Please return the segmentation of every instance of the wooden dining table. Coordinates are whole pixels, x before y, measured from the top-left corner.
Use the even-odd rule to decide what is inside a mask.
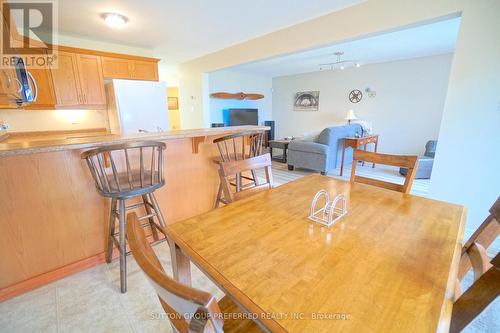
[[[212,211],[168,226],[175,278],[190,286],[190,261],[197,266],[237,304],[266,331],[275,332],[432,332],[448,330],[467,209],[461,206],[362,184],[356,184],[319,175],[310,175]],[[332,196],[343,193],[347,202],[347,214],[330,227],[325,227],[308,219],[310,204],[315,194],[323,188]]]

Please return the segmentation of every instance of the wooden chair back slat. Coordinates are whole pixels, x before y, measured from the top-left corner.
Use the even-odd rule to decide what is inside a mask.
[[[140,172],[139,176],[140,182],[140,186],[143,187],[144,185],[143,174],[144,176],[144,162],[143,151],[143,147],[141,147],[139,148],[140,152]]]
[[[213,332],[222,333],[223,322],[220,310],[215,297],[208,293],[182,284],[169,277],[165,272],[161,264],[146,238],[144,231],[138,218],[136,213],[132,212],[127,215],[127,236],[129,245],[132,253],[142,271],[145,273],[149,281],[155,289],[164,309],[170,318],[178,318],[171,321],[174,327],[177,331],[183,333],[200,332]],[[193,314],[202,312],[208,315],[206,321],[200,321],[193,318]]]
[[[356,158],[358,160],[364,161],[370,163],[381,164],[398,167],[411,168],[415,167],[415,163],[418,158],[417,156],[397,155],[377,153],[361,150],[357,149],[359,150],[355,150]]]
[[[222,162],[226,162],[234,160],[243,159],[257,156],[262,153],[262,145],[265,132],[263,131],[245,131],[238,133],[225,136],[213,140],[217,147],[220,155],[220,159]],[[247,143],[250,147],[247,156],[246,152],[246,147]],[[238,141],[241,140],[241,149],[238,149]],[[228,145],[229,140],[232,142]]]
[[[230,203],[248,196],[255,193],[266,189],[270,189],[273,187],[272,168],[270,153],[265,154],[241,160],[222,162],[220,164],[219,174],[225,199]],[[231,190],[230,177],[240,174],[246,171],[250,171],[254,172],[258,169],[264,169],[265,171],[266,182],[262,184],[256,180],[255,186],[238,190],[234,194]]]
[[[375,179],[365,177],[361,176],[356,176],[355,181],[359,183],[362,183],[375,186],[392,190],[400,192],[403,192],[403,185],[399,184],[392,183]]]
[[[267,184],[263,184],[255,186],[233,194],[233,201],[237,201],[245,198],[262,191],[270,188],[269,183],[265,183]]]
[[[409,193],[417,170],[418,158],[417,156],[413,156],[395,155],[375,153],[357,149],[354,150],[351,174],[351,182],[357,182],[389,189],[405,193]],[[406,168],[408,171],[403,185],[391,183],[374,179],[364,177],[356,175],[356,169],[358,161],[373,163]]]
[[[267,154],[262,155],[246,159],[240,160],[226,161],[228,162],[221,163],[221,168],[224,176],[234,175],[237,173],[251,170],[256,169],[264,168],[270,164],[270,156],[271,155]]]
[[[125,158],[126,160],[127,178],[129,185],[129,189],[133,189],[133,185],[132,172],[130,165],[130,161],[128,151],[128,149],[124,149]]]
[[[82,158],[86,160],[97,189],[102,195],[107,197],[126,198],[144,194],[162,186],[164,184],[163,171],[163,151],[166,147],[164,143],[149,141],[145,141],[97,148],[82,153]]]
[[[109,160],[112,168],[112,172],[113,178],[117,186],[118,191],[120,192],[122,191],[118,177],[118,172],[113,157],[112,152],[111,152],[107,155],[109,155]]]

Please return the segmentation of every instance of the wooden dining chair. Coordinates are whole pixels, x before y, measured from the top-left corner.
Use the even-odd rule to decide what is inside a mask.
[[[452,312],[452,316],[450,332],[459,332],[466,326],[490,304],[494,299],[500,295],[500,257],[498,253],[490,263],[486,250],[500,234],[500,196],[490,209],[490,214],[485,220],[467,241],[462,248],[459,270],[455,290],[455,301]],[[474,274],[474,281],[471,287],[464,292],[461,291],[460,282],[472,267]]]
[[[219,175],[225,200],[226,203],[230,203],[241,199],[266,189],[270,189],[273,187],[272,166],[270,154],[268,153],[263,155],[258,156],[242,160],[229,161],[220,163]],[[243,188],[242,190],[234,192],[232,191],[230,182],[231,178],[246,171],[256,170],[259,169],[264,169],[266,181],[264,184],[257,181],[255,185],[251,187]]]
[[[350,182],[357,182],[380,187],[405,193],[409,193],[417,170],[418,156],[393,155],[370,152],[356,149],[354,151]],[[408,169],[405,179],[404,184],[402,185],[365,177],[356,175],[356,166],[358,161],[401,167]]]
[[[254,321],[247,319],[242,319],[243,313],[229,298],[225,297],[218,302],[214,296],[207,292],[196,289],[178,282],[168,276],[165,272],[159,260],[147,240],[143,229],[136,213],[132,212],[127,215],[127,236],[131,251],[138,264],[155,290],[162,306],[171,322],[174,332],[186,333],[257,332],[262,332]]]
[[[487,257],[477,257],[477,261],[473,261],[473,266],[475,274],[475,280],[477,272],[482,272],[480,276],[474,282],[454,303],[452,311],[452,315],[450,325],[450,333],[460,332],[464,328],[475,318],[492,302],[500,295],[500,253],[497,253],[493,260],[487,262]]]
[[[265,138],[265,131],[246,131],[239,133],[225,136],[213,140],[219,152],[219,156],[213,160],[220,168],[220,163],[232,161],[242,160],[255,157],[262,154],[262,148]],[[229,183],[234,188],[235,192],[239,192],[248,187],[251,187],[259,185],[257,176],[255,170],[248,170],[247,174],[242,173],[238,173],[233,176]],[[220,182],[214,208],[217,208],[221,202],[227,204],[223,195],[223,187]]]
[[[482,256],[486,255],[486,251],[493,241],[497,238],[500,233],[500,196],[489,210],[490,213],[478,228],[464,244],[462,249],[458,275],[458,280],[461,281],[471,268],[472,265],[471,260],[471,256],[475,256],[476,253]]]

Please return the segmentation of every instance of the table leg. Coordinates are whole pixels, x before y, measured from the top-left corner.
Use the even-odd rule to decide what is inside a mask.
[[[287,148],[283,148],[283,163],[286,163],[287,161]]]
[[[346,145],[345,146],[345,141],[344,139],[342,153],[341,167],[340,172],[340,176],[342,176],[343,175],[344,161]]]
[[[190,260],[175,243],[171,240],[169,240],[173,272],[174,279],[179,282],[187,286],[191,286],[191,279]]]
[[[271,161],[273,157],[273,147],[269,146],[269,150]]]
[[[378,144],[378,138],[376,138],[375,143],[374,151],[375,153],[377,152]],[[375,167],[375,163],[373,163],[372,166],[373,169]]]
[[[364,147],[364,151],[367,151],[367,144],[365,144]],[[366,165],[365,164],[365,161],[362,161],[362,166]]]

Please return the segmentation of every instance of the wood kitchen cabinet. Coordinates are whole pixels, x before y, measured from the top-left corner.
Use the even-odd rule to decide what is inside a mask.
[[[131,79],[133,70],[131,62],[127,59],[108,57],[101,57],[103,73],[103,77],[109,79]]]
[[[83,102],[82,104],[88,106],[101,106],[106,105],[106,98],[105,94],[101,63],[101,58],[95,55],[81,54],[77,54],[78,75],[79,79],[81,95]]]
[[[82,101],[80,95],[80,89],[79,84],[77,62],[76,55],[72,53],[60,51],[58,54],[58,63],[56,69],[51,69],[51,74],[53,82],[55,94],[56,96],[57,106],[61,107],[70,106],[78,106]]]
[[[51,72],[48,66],[43,67],[39,67],[35,68],[31,67],[26,68],[33,78],[34,81],[30,80],[30,85],[32,93],[35,98],[34,102],[31,103],[24,106],[24,109],[54,109],[56,104],[56,98],[52,78]]]
[[[104,79],[126,79],[143,80],[158,81],[158,68],[157,61],[145,61],[137,59],[130,59],[114,57],[101,57],[102,61],[103,75]]]
[[[133,69],[133,73],[132,75],[133,79],[140,80],[145,80],[158,81],[158,67],[157,63],[148,61],[133,61],[132,63]]]
[[[30,86],[34,95],[36,93],[36,98],[34,102],[29,104],[24,107],[26,109],[54,109],[56,104],[56,99],[52,79],[51,71],[47,68],[43,69],[44,68],[36,69],[32,68],[28,68],[29,73],[33,76],[36,86],[30,81]]]
[[[72,108],[77,107],[86,107],[101,108],[105,107],[106,102],[100,57],[94,55],[73,53],[71,52],[59,51],[58,56],[58,68],[51,70],[52,77],[57,104],[55,105],[60,108],[68,107]]]

